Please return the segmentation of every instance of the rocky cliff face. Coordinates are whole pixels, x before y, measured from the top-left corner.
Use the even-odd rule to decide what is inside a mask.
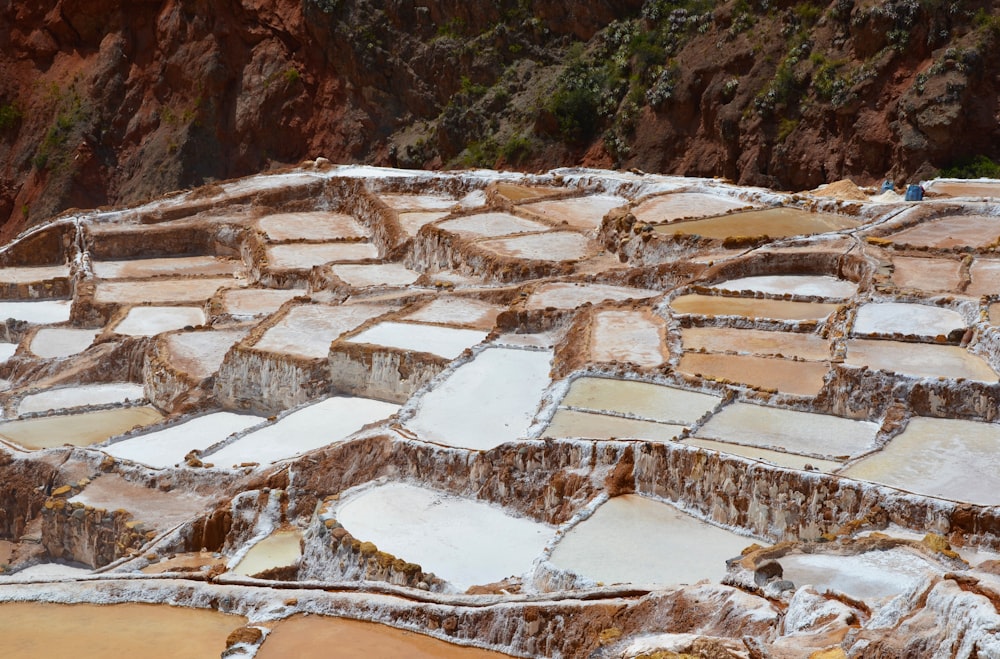
[[[47,0],[31,3],[0,0],[0,215],[4,236],[69,207],[128,203],[172,190],[321,155],[333,160],[431,168],[470,165],[534,168],[580,163],[692,175],[720,175],[746,183],[800,189],[848,176],[871,183],[888,174],[902,181],[973,156],[1000,157],[998,63],[989,54],[1000,38],[996,1],[868,0],[801,1],[777,0],[606,0],[584,3],[514,0],[472,4],[446,0],[142,0]]]

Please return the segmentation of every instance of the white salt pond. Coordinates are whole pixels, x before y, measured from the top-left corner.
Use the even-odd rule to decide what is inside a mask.
[[[533,419],[544,391],[548,384],[552,355],[550,351],[523,350],[508,348],[488,348],[477,355],[475,359],[458,367],[442,383],[419,399],[415,415],[405,425],[422,439],[448,445],[481,450],[487,450],[524,436]]]
[[[47,358],[61,358],[71,356],[87,349],[102,330],[65,328],[42,328],[35,334],[30,343],[29,350],[38,357]]]
[[[4,362],[11,358],[15,353],[19,344],[13,343],[0,342],[0,363]]]
[[[604,310],[595,312],[591,336],[590,355],[592,360],[599,362],[629,362],[641,367],[657,366],[667,360],[669,356],[664,342],[665,328],[663,320],[647,311]]]
[[[493,328],[497,317],[504,309],[503,307],[473,298],[450,296],[436,299],[403,317],[406,321],[416,322],[435,323],[473,327],[478,329],[489,330]]]
[[[189,278],[160,278],[142,281],[102,281],[97,284],[94,300],[98,303],[133,303],[137,302],[157,304],[175,302],[192,302],[208,300],[221,288],[229,288],[241,286],[243,282],[233,277],[193,277]]]
[[[776,238],[823,233],[856,227],[860,223],[854,218],[836,214],[815,212],[793,207],[777,207],[758,210],[745,211],[711,217],[672,222],[654,228],[659,233],[696,235],[718,240],[733,236],[764,236]]]
[[[460,201],[454,197],[444,195],[424,194],[411,194],[401,193],[397,194],[379,193],[379,198],[391,208],[398,210],[417,210],[422,211],[449,210],[460,207]]]
[[[424,352],[444,357],[448,359],[455,359],[465,350],[485,340],[488,331],[464,329],[413,323],[391,322],[381,322],[345,340],[352,343],[377,345],[415,352]]]
[[[675,438],[684,430],[685,426],[633,419],[592,412],[564,409],[559,409],[540,436],[559,439],[572,438],[603,439],[640,439],[654,441],[669,441]]]
[[[277,353],[296,355],[309,358],[324,358],[328,356],[330,345],[339,336],[388,311],[388,307],[370,304],[332,306],[316,304],[305,304],[289,308],[285,315],[254,344],[254,349]]]
[[[963,378],[988,382],[997,382],[997,373],[983,359],[957,346],[916,343],[883,340],[851,339],[846,342],[847,352],[845,363],[852,366],[862,366],[919,377]]]
[[[388,286],[399,287],[411,285],[420,277],[420,273],[413,271],[398,263],[386,263],[369,265],[349,264],[334,265],[330,268],[336,276],[350,286],[360,288],[375,286]]]
[[[857,454],[872,448],[879,425],[872,422],[854,420],[827,415],[736,402],[724,408],[707,421],[696,433],[696,437],[765,448],[774,448],[794,453],[823,456],[829,458]]]
[[[843,466],[841,462],[800,455],[796,454],[725,442],[696,438],[686,438],[682,443],[722,453],[739,456],[770,463],[778,466],[796,469],[804,469],[808,466],[824,473],[832,473]]]
[[[572,309],[587,303],[596,304],[605,301],[619,301],[633,299],[646,299],[660,295],[659,291],[647,289],[584,283],[568,283],[558,282],[538,286],[530,295],[526,304],[526,309],[545,309],[551,307],[559,309]]]
[[[590,196],[566,199],[540,201],[523,205],[519,207],[555,223],[563,223],[571,227],[582,229],[595,229],[600,227],[603,217],[611,210],[627,203],[626,199],[612,195],[590,195]]]
[[[33,324],[51,324],[69,321],[72,300],[45,300],[32,302],[12,301],[0,301],[0,319],[13,319],[27,322]]]
[[[402,229],[408,236],[412,237],[416,236],[422,226],[439,220],[447,216],[449,212],[426,212],[418,211],[416,212],[400,212],[398,215],[399,222]]]
[[[95,444],[138,427],[154,424],[162,420],[164,416],[152,406],[111,409],[67,415],[52,416],[11,421],[0,424],[0,438],[29,449],[41,449],[61,446],[65,444],[84,446]]]
[[[811,333],[771,331],[751,329],[739,329],[728,327],[710,327],[690,327],[682,329],[681,334],[683,349],[690,351],[717,352],[734,352],[764,355],[776,355],[791,356],[812,361],[830,359],[830,346],[826,339]]]
[[[192,256],[190,257],[175,257],[112,261],[93,261],[92,268],[94,275],[101,279],[144,278],[166,275],[232,275],[244,269],[242,261],[211,256]]]
[[[542,234],[533,234],[514,237],[486,240],[479,243],[483,248],[502,255],[523,259],[545,261],[563,261],[584,259],[591,251],[591,243],[583,234],[567,231],[553,231]]]
[[[324,211],[296,212],[274,214],[263,217],[257,221],[257,227],[272,241],[301,240],[330,241],[365,238],[368,234],[367,230],[356,220],[351,215]]]
[[[301,290],[291,289],[251,289],[226,289],[221,294],[221,305],[224,312],[238,319],[247,319],[272,313],[289,300],[305,292]]]
[[[842,475],[875,482],[921,494],[983,505],[1000,505],[1000,452],[996,451],[1000,443],[1000,425],[957,419],[945,419],[914,417],[902,433],[895,437],[879,452],[865,457],[843,471]]]
[[[709,316],[736,316],[748,318],[764,318],[780,320],[824,320],[840,307],[836,304],[722,296],[713,295],[687,294],[678,296],[671,301],[670,306],[676,313]]]
[[[737,292],[748,291],[766,294],[780,295],[789,294],[805,296],[817,296],[834,299],[845,299],[850,297],[857,291],[857,283],[826,275],[761,275],[732,279],[711,286],[716,290]]]
[[[867,334],[895,334],[926,336],[947,335],[956,330],[960,330],[967,326],[961,315],[953,310],[922,304],[893,302],[863,304],[858,310],[853,329],[854,335]]]
[[[344,242],[338,243],[304,244],[286,244],[274,245],[267,248],[268,268],[279,270],[308,270],[314,266],[332,262],[355,261],[379,258],[378,249],[370,243],[364,242]]]
[[[749,209],[751,205],[737,199],[704,193],[690,192],[678,192],[650,198],[642,202],[632,210],[632,214],[640,221],[646,223],[659,223],[693,217],[703,217],[723,214],[727,212],[742,209]]]
[[[522,233],[548,231],[550,227],[542,223],[526,219],[507,213],[481,213],[438,223],[436,226],[448,232],[469,237],[496,237]]]
[[[635,495],[625,495],[610,499],[599,507],[592,516],[572,528],[556,546],[549,560],[556,567],[604,584],[629,583],[644,585],[693,584],[703,579],[718,582],[726,573],[726,560],[737,556],[754,540],[703,522],[682,512],[671,505]]]
[[[146,434],[131,437],[125,440],[112,444],[102,450],[114,457],[139,463],[156,468],[166,468],[183,462],[186,455],[193,450],[202,451],[231,435],[266,421],[261,417],[224,412],[216,412]]]
[[[11,583],[39,580],[46,581],[73,580],[91,574],[92,570],[88,567],[59,563],[39,563],[25,568],[9,575],[0,573],[0,583],[6,582]],[[0,603],[0,614],[8,604],[9,603]],[[0,621],[0,630],[4,623]],[[8,642],[5,638],[5,648]]]
[[[205,378],[217,372],[228,350],[246,335],[246,330],[215,330],[211,331],[185,332],[170,334],[165,337],[165,345],[169,361],[174,367],[196,378]]]
[[[9,283],[34,283],[69,277],[70,273],[68,265],[58,265],[56,266],[7,267],[0,267],[0,282]]]
[[[239,562],[231,571],[236,575],[251,576],[275,568],[290,566],[296,564],[302,555],[300,542],[302,538],[302,532],[296,529],[277,530],[270,535],[253,545]]]
[[[363,426],[385,418],[399,410],[398,405],[370,399],[346,397],[331,397],[282,417],[273,424],[254,431],[202,458],[218,467],[227,467],[247,463],[269,464],[344,440]]]
[[[573,381],[567,394],[560,405],[594,411],[617,413],[665,423],[684,425],[692,423],[714,409],[721,400],[718,396],[636,381],[591,377],[582,377]]]
[[[116,333],[135,336],[152,336],[163,332],[201,325],[205,323],[206,319],[204,311],[198,307],[175,307],[145,306],[131,308],[124,319],[113,328]]]
[[[527,519],[512,516],[488,504],[406,484],[388,484],[360,491],[343,498],[336,510],[336,518],[355,538],[372,542],[381,550],[414,563],[446,580],[459,591],[474,585],[491,583],[529,572],[535,558],[539,556],[553,533],[553,529],[547,525]]]
[[[55,388],[27,395],[20,402],[17,409],[18,415],[96,405],[123,404],[130,401],[137,401],[145,399],[145,393],[142,385],[128,382],[81,385]]]
[[[895,548],[882,551],[871,551],[854,555],[818,554],[787,554],[778,560],[783,569],[783,579],[792,581],[796,586],[812,585],[819,591],[832,590],[862,601],[881,600],[906,593],[941,571],[916,553],[902,548]]]

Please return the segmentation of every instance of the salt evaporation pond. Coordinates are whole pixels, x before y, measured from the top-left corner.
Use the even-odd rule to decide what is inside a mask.
[[[422,226],[439,220],[447,216],[449,212],[425,212],[417,211],[415,212],[400,212],[398,216],[400,227],[409,237],[415,237]]]
[[[274,214],[263,217],[257,221],[257,227],[272,241],[298,240],[331,241],[349,239],[362,239],[368,236],[367,230],[350,215],[334,212],[316,211],[314,212],[295,212]]]
[[[559,409],[540,436],[559,439],[574,438],[603,439],[640,439],[654,441],[669,441],[675,438],[684,430],[685,426],[633,419],[592,412],[563,409]]]
[[[381,550],[414,563],[444,579],[461,591],[473,585],[492,583],[529,572],[535,558],[539,556],[553,533],[553,529],[547,525],[527,519],[512,516],[486,503],[458,497],[427,488],[404,484],[387,484],[357,492],[342,499],[336,510],[336,518],[355,538],[372,542]]]
[[[164,341],[169,361],[175,367],[196,378],[205,378],[217,372],[228,350],[246,335],[246,330],[217,330],[213,331],[185,332],[167,335]]]
[[[116,404],[123,404],[130,401],[137,401],[145,399],[144,387],[140,384],[124,382],[95,384],[58,387],[27,395],[19,402],[17,410],[18,415],[79,407]]]
[[[620,301],[634,299],[646,299],[660,295],[660,291],[646,289],[585,283],[570,283],[556,282],[538,286],[529,297],[525,305],[527,309],[538,310],[552,307],[560,309],[573,309],[587,303],[596,304],[605,301]]]
[[[737,355],[687,352],[683,354],[677,369],[682,373],[724,381],[737,382],[764,389],[772,389],[786,393],[807,396],[816,396],[824,385],[825,377],[829,369],[825,362],[806,362],[787,359],[749,355]]]
[[[12,301],[0,301],[0,319],[14,319],[33,324],[51,324],[69,321],[72,301],[68,300],[45,300],[32,302]]]
[[[296,564],[302,555],[301,546],[302,532],[297,529],[277,530],[252,546],[235,567],[231,570],[235,575],[250,576],[275,568],[290,566]]]
[[[163,419],[163,415],[153,407],[143,406],[111,409],[68,415],[51,416],[11,421],[0,424],[0,438],[28,449],[39,449],[57,447],[66,444],[81,446],[96,444],[128,431],[137,426],[144,426],[156,423]]]
[[[721,400],[719,396],[642,382],[594,377],[582,377],[573,381],[568,392],[561,402],[561,406],[627,415],[650,420],[684,425],[692,423],[714,409]]]
[[[365,322],[388,311],[388,307],[371,304],[343,305],[335,306],[315,304],[306,304],[291,307],[280,320],[276,323],[253,345],[253,349],[282,354],[290,354],[314,359],[328,357],[330,344],[341,335],[360,326]]]
[[[548,225],[506,213],[481,213],[442,222],[436,225],[439,229],[462,236],[475,238],[479,237],[496,237],[522,233],[537,233],[547,231],[551,228]]]
[[[928,292],[949,291],[957,290],[961,283],[961,273],[962,265],[960,261],[955,259],[893,256],[893,267],[892,281],[897,286],[903,288],[912,288]]]
[[[996,451],[1000,443],[1000,425],[957,419],[944,419],[917,417],[911,419],[906,428],[878,452],[863,458],[843,471],[843,475],[879,483],[920,494],[984,505],[1000,505],[1000,452]]]
[[[705,193],[691,192],[678,192],[650,198],[642,202],[632,210],[632,214],[641,222],[654,223],[669,222],[686,218],[714,216],[737,210],[751,208],[750,204],[737,199]]]
[[[214,256],[193,256],[189,257],[172,257],[115,261],[94,261],[91,266],[95,277],[102,279],[143,278],[168,275],[173,276],[182,275],[232,275],[245,269],[242,261],[234,259],[225,259]]]
[[[570,571],[596,582],[607,584],[626,583],[645,585],[693,584],[705,578],[717,583],[726,573],[726,560],[737,556],[754,540],[711,525],[684,513],[670,505],[637,495],[625,495],[609,499],[589,517],[572,528],[555,547],[549,560],[557,568]]]
[[[970,282],[965,291],[966,295],[976,296],[989,295],[995,295],[1000,292],[1000,261],[989,259],[976,259],[971,265],[969,269]]]
[[[981,358],[957,346],[916,343],[883,340],[851,339],[846,342],[847,352],[845,363],[852,366],[861,366],[918,377],[930,377],[961,378],[989,382],[997,382],[997,373]]]
[[[519,207],[553,222],[560,223],[579,229],[594,229],[600,227],[603,217],[614,208],[619,207],[627,203],[626,199],[611,195],[592,195],[590,196],[567,199],[533,202]]]
[[[543,393],[548,384],[552,355],[550,351],[525,350],[509,348],[488,348],[477,355],[473,360],[458,367],[441,383],[418,400],[416,414],[404,424],[422,439],[447,445],[482,450],[487,450],[524,436],[535,415]]]
[[[96,302],[101,304],[116,303],[120,304],[135,303],[146,303],[157,304],[207,301],[220,289],[243,286],[243,281],[230,277],[208,277],[202,278],[153,279],[136,281],[103,281],[97,284],[94,298]]]
[[[727,327],[691,327],[682,329],[681,334],[683,349],[689,351],[720,352],[728,351],[764,355],[779,355],[790,356],[813,361],[828,359],[830,355],[830,347],[827,341],[816,334],[795,332],[770,331],[750,329],[739,329]]]
[[[51,266],[11,267],[13,266],[0,267],[0,281],[7,283],[30,283],[46,281],[63,278],[68,278],[70,274],[70,270],[68,265]]]
[[[0,342],[0,363],[4,362],[11,358],[15,354],[19,344],[13,343]]]
[[[896,334],[926,336],[947,335],[954,331],[964,329],[966,323],[960,314],[952,310],[923,304],[896,302],[865,303],[858,309],[853,328],[853,334]]]
[[[29,350],[38,357],[47,358],[64,358],[81,352],[87,349],[101,330],[89,329],[61,328],[42,328],[35,334],[30,343]]]
[[[0,602],[0,635],[3,639],[3,657],[10,659],[37,659],[41,657],[71,656],[77,659],[100,659],[138,652],[145,659],[202,659],[223,654],[229,633],[246,624],[247,619],[241,616],[224,614],[217,611],[162,605],[134,604],[101,605],[89,604],[58,604],[35,602]],[[44,625],[44,632],[40,634],[39,624]]]
[[[278,310],[280,306],[298,295],[304,294],[303,290],[289,289],[226,289],[221,294],[221,305],[224,312],[238,319],[247,319],[272,313]]]
[[[780,207],[731,213],[726,215],[690,220],[682,220],[655,227],[656,231],[663,234],[678,234],[697,235],[712,239],[723,239],[733,236],[765,236],[776,238],[822,233],[847,229],[859,226],[859,222],[855,218],[827,213],[817,213],[795,208]]]
[[[114,331],[119,334],[138,336],[152,336],[163,332],[201,325],[206,322],[205,312],[199,307],[169,307],[146,306],[130,308],[124,319],[114,327]]]
[[[220,467],[252,463],[266,465],[344,440],[363,426],[385,418],[399,410],[398,405],[370,399],[335,396],[298,410],[281,418],[273,424],[252,432],[212,453],[202,458]]]
[[[920,247],[949,248],[963,248],[968,247],[981,248],[996,242],[1000,236],[1000,218],[988,216],[972,215],[954,215],[941,217],[926,221],[893,234],[890,238],[894,243]]]
[[[167,428],[142,435],[134,436],[106,447],[103,451],[117,458],[128,460],[157,468],[165,468],[183,462],[186,455],[193,450],[202,451],[223,440],[231,434],[242,431],[265,421],[262,417],[224,412],[216,412],[181,423]]]
[[[576,261],[584,258],[591,252],[591,243],[589,239],[578,233],[566,231],[552,231],[547,233],[526,235],[508,238],[500,238],[481,241],[479,245],[488,250],[501,255],[522,259],[544,261]]]
[[[483,341],[489,333],[484,331],[412,323],[390,322],[381,322],[345,340],[352,343],[377,345],[415,352],[424,352],[441,356],[447,359],[455,359],[465,350]]]
[[[379,258],[378,249],[370,243],[350,242],[343,243],[299,244],[283,244],[267,247],[268,268],[272,269],[285,270],[307,270],[314,266],[332,262],[357,261]]]
[[[783,579],[790,580],[797,586],[812,585],[819,591],[832,590],[862,601],[890,598],[906,593],[927,580],[940,570],[922,558],[917,553],[901,548],[879,551],[871,551],[854,555],[818,554],[787,554],[778,560],[783,569]]]
[[[461,202],[454,197],[442,195],[426,194],[407,194],[403,193],[397,194],[379,193],[379,197],[388,207],[398,210],[418,210],[422,211],[445,210],[450,210],[459,206]]]
[[[603,310],[595,312],[590,345],[590,356],[593,361],[604,362],[629,362],[641,367],[657,366],[670,358],[664,342],[665,326],[662,319],[648,311],[635,311]]]
[[[188,520],[193,516],[212,506],[213,500],[212,496],[203,496],[181,489],[163,491],[147,487],[142,483],[131,482],[116,473],[106,473],[98,476],[79,493],[69,499],[68,503],[78,503],[106,510],[115,510],[126,507],[135,519],[162,531]]]
[[[357,288],[380,286],[402,287],[411,285],[420,277],[420,273],[413,271],[398,263],[386,263],[369,265],[347,264],[335,265],[330,268],[334,274],[348,285]]]
[[[824,456],[828,458],[853,455],[873,448],[875,436],[879,428],[877,423],[849,419],[828,415],[736,402],[724,408],[707,421],[696,433],[696,437],[767,448],[774,448],[794,453]]]
[[[779,320],[824,320],[840,307],[836,304],[736,297],[694,294],[687,294],[676,297],[671,301],[670,306],[676,313],[709,316],[737,316],[747,318],[763,318]]]
[[[503,307],[476,299],[451,296],[436,299],[403,317],[405,320],[413,322],[438,323],[452,325],[463,325],[485,330],[489,330],[494,327],[497,316],[503,311]]]
[[[801,470],[809,467],[825,473],[833,473],[844,465],[839,461],[827,460],[780,451],[772,450],[720,441],[689,437],[683,440],[684,444],[727,454],[739,456],[770,463],[778,466]]]
[[[256,659],[329,659],[334,647],[337,659],[370,659],[374,657],[405,657],[409,659],[502,659],[509,656],[481,649],[459,646],[411,631],[406,631],[375,623],[316,615],[296,615],[276,623],[256,655]]]
[[[728,280],[714,285],[710,288],[722,291],[731,291],[736,292],[749,291],[757,293],[776,295],[790,294],[804,296],[815,296],[833,299],[845,299],[850,297],[857,291],[857,283],[826,275],[757,275]]]
[[[993,180],[965,180],[961,181],[943,180],[935,180],[924,185],[926,191],[953,197],[1000,197],[1000,182]]]

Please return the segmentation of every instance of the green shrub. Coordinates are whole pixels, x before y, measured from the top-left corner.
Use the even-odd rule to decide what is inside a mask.
[[[1000,178],[1000,165],[985,155],[979,155],[973,158],[962,160],[950,167],[945,168],[940,171],[940,176],[948,178],[962,178],[966,179],[977,178]]]
[[[21,119],[21,112],[12,104],[0,105],[0,131],[6,130],[16,125]]]

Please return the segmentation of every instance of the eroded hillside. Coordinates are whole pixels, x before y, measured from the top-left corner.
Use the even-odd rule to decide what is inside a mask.
[[[913,0],[798,2],[771,0],[608,0],[584,3],[514,0],[485,3],[348,0],[151,0],[47,0],[33,4],[3,0],[0,7],[0,214],[6,237],[63,209],[136,202],[166,191],[254,172],[320,155],[339,161],[431,168],[479,165],[534,170],[577,163],[688,175],[719,175],[743,183],[799,190],[848,176],[864,182],[914,179],[973,155],[999,156],[996,46],[998,3]]]

